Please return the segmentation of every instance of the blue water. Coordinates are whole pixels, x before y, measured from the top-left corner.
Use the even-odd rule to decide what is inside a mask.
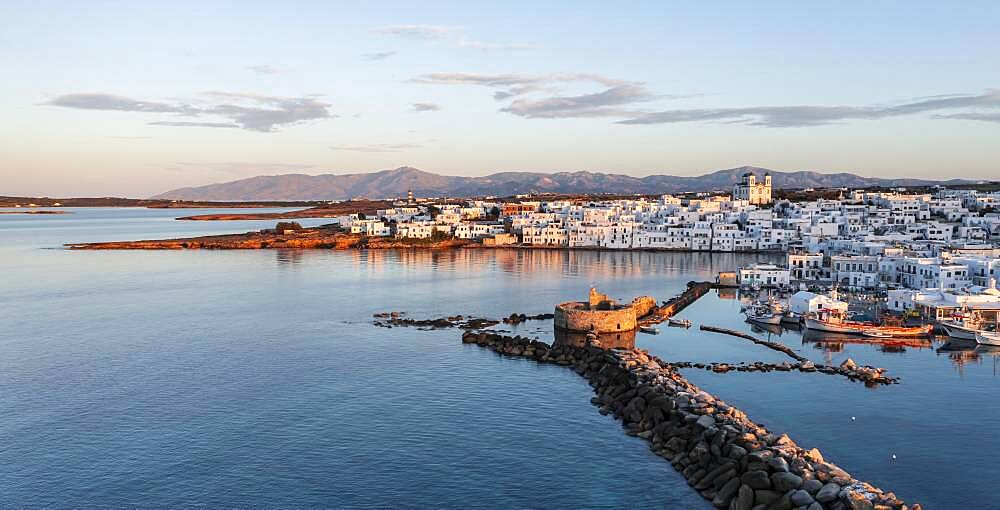
[[[253,230],[274,222],[184,222],[171,219],[184,211],[133,209],[79,209],[61,216],[0,215],[0,395],[0,507],[243,506],[318,507],[640,507],[709,508],[671,467],[589,404],[590,386],[569,369],[506,358],[459,341],[460,332],[371,327],[372,313],[398,309],[417,317],[462,314],[494,317],[551,311],[552,303],[582,297],[593,283],[616,298],[648,293],[665,300],[693,281],[767,257],[699,254],[463,250],[442,252],[228,251],[85,252],[61,250],[62,243],[175,236]],[[838,363],[849,356],[859,363],[884,366],[904,383],[875,389],[822,374],[685,372],[695,383],[744,409],[751,417],[822,453],[855,475],[932,507],[990,507],[998,446],[990,429],[997,422],[995,358],[984,354],[938,354],[933,347],[888,353],[869,345],[822,346],[785,331],[772,337],[819,361]],[[688,361],[785,360],[782,354],[727,336],[663,327],[661,336],[639,335],[640,346],[668,359]],[[695,322],[752,330],[739,320],[739,301],[711,293],[683,313]],[[528,323],[516,331],[550,339],[551,322]]]

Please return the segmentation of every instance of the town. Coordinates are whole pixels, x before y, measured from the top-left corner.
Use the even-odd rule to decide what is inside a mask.
[[[369,218],[356,214],[336,218],[340,225],[355,234],[425,239],[453,237],[480,241],[485,246],[503,246],[621,250],[663,250],[721,252],[769,252],[785,254],[783,263],[750,265],[720,276],[721,282],[743,287],[788,289],[813,288],[880,292],[888,310],[902,313],[914,311],[931,320],[942,321],[963,310],[976,312],[977,319],[996,324],[1000,314],[1000,295],[995,286],[1000,277],[1000,212],[1000,192],[939,188],[930,193],[916,194],[900,188],[888,191],[839,190],[839,197],[799,201],[773,200],[771,177],[746,174],[729,194],[699,194],[684,198],[667,195],[661,197],[586,201],[565,199],[470,200],[464,203],[441,203],[409,197]]]

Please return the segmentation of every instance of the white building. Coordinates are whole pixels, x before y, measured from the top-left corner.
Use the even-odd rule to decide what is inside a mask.
[[[790,271],[786,268],[781,268],[772,264],[756,264],[747,268],[740,268],[737,272],[737,281],[739,285],[744,286],[788,287],[790,283]]]

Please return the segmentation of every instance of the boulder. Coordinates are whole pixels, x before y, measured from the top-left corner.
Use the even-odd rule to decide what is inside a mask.
[[[813,497],[806,491],[801,489],[795,491],[791,494],[789,499],[793,506],[799,507],[800,506],[807,506],[813,503],[814,501]]]
[[[756,504],[764,504],[769,505],[774,502],[778,500],[782,497],[782,494],[776,491],[772,490],[754,490],[755,500]]]
[[[794,474],[787,472],[778,472],[771,475],[771,481],[775,490],[784,493],[791,490],[798,489],[802,486],[803,481],[802,478]]]
[[[812,495],[817,494],[819,490],[823,487],[823,483],[818,480],[814,479],[809,479],[804,481],[802,488],[804,490]]]
[[[771,481],[766,471],[748,471],[741,476],[741,482],[752,489],[770,489],[772,485]]]
[[[805,453],[805,458],[810,461],[816,463],[820,463],[824,462],[823,456],[817,448],[813,448]]]
[[[831,482],[826,484],[817,492],[815,497],[817,501],[824,503],[828,503],[836,500],[841,489],[840,485]]]
[[[775,457],[768,460],[768,465],[773,471],[778,472],[789,472],[789,467],[787,461],[781,457]]]
[[[730,510],[752,510],[753,504],[754,504],[755,494],[753,489],[746,485],[740,485],[736,498],[732,502],[730,506]]]
[[[701,428],[702,431],[706,430],[710,428],[714,428],[715,424],[715,420],[712,416],[708,415],[702,415],[695,421],[695,425]]]

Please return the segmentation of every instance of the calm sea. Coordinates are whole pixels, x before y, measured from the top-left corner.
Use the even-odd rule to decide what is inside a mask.
[[[379,311],[405,311],[417,317],[461,314],[492,317],[549,312],[555,302],[582,298],[591,284],[620,299],[646,293],[665,300],[684,289],[684,283],[768,257],[731,255],[539,251],[358,252],[306,251],[77,252],[60,249],[63,243],[219,233],[260,229],[274,222],[175,222],[184,211],[133,209],[71,209],[73,215],[0,217],[0,507],[238,507],[640,507],[709,508],[669,465],[589,404],[590,386],[569,369],[506,358],[460,342],[460,331],[374,328],[370,316]],[[758,331],[817,361],[838,363],[846,358],[887,368],[902,384],[874,389],[822,374],[685,372],[695,383],[738,406],[774,431],[785,432],[858,476],[913,500],[940,508],[996,506],[992,481],[1000,475],[992,425],[999,423],[997,357],[968,347],[940,353],[941,341],[922,347],[883,348],[853,343],[818,343],[793,331]],[[639,346],[676,361],[784,361],[783,355],[732,337],[664,327],[660,336],[638,335]],[[741,319],[739,299],[712,292],[682,314],[693,321],[752,331]],[[551,340],[551,322],[528,322],[517,332]]]

